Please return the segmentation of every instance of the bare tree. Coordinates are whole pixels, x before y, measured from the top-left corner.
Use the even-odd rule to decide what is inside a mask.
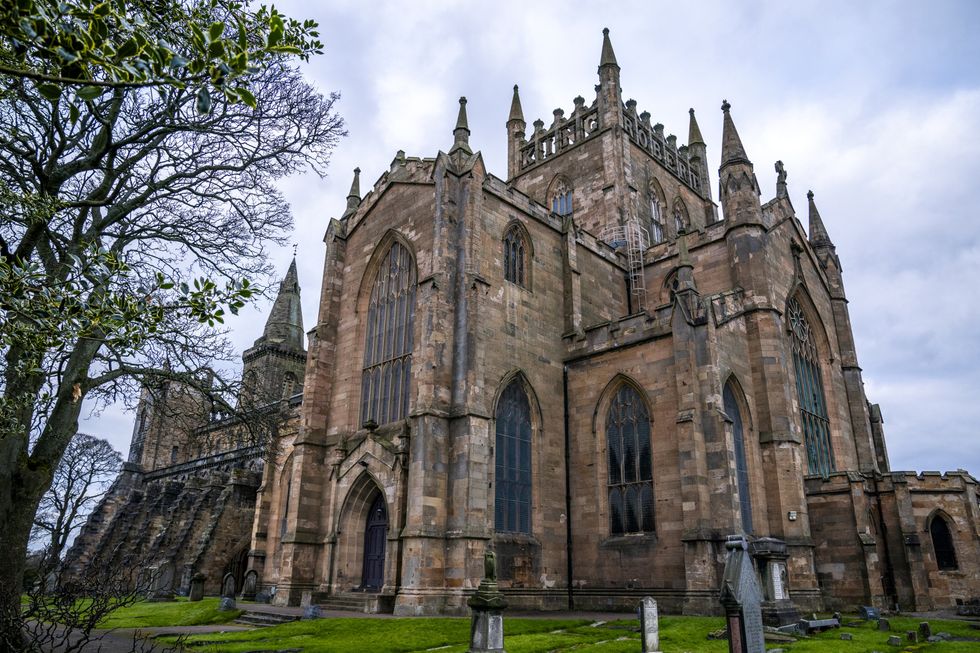
[[[106,440],[85,434],[77,434],[69,443],[55,472],[51,485],[42,498],[34,519],[33,541],[44,540],[48,554],[53,560],[59,560],[72,534],[84,524],[90,512],[105,495],[121,465],[121,457]]]
[[[275,184],[282,176],[309,170],[323,175],[330,150],[344,133],[342,120],[333,112],[334,96],[324,97],[302,79],[287,58],[312,51],[283,40],[284,21],[263,8],[253,13],[234,0],[156,1],[100,4],[110,12],[123,8],[129,13],[94,37],[103,42],[122,39],[99,51],[126,59],[119,65],[139,71],[140,59],[129,54],[155,38],[145,57],[166,57],[177,81],[136,78],[136,83],[117,83],[113,68],[73,53],[85,66],[42,53],[29,61],[31,36],[8,42],[9,24],[0,31],[0,228],[0,525],[0,645],[21,648],[19,591],[34,514],[76,429],[83,400],[105,402],[138,395],[138,385],[168,378],[195,388],[229,412],[234,411],[233,386],[209,371],[232,351],[216,325],[252,293],[248,281],[268,278],[267,245],[284,243],[291,221],[288,206]],[[200,84],[200,70],[175,53],[206,51],[213,93]],[[16,7],[40,8],[54,16],[74,5],[39,0]],[[70,97],[51,88],[78,78],[93,82]],[[84,12],[74,20],[52,20],[44,29],[77,31]],[[233,40],[238,52],[261,51],[257,66],[245,54],[224,62]],[[7,74],[11,58],[29,74]],[[225,71],[237,81],[231,89],[224,79]],[[5,4],[0,20],[13,20]],[[315,36],[307,20],[300,30]],[[65,41],[92,39],[92,32]],[[183,65],[190,83],[181,83]]]

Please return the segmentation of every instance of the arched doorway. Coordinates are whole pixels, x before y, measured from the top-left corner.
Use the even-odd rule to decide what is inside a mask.
[[[374,591],[380,590],[384,582],[385,551],[388,527],[387,513],[383,494],[379,492],[374,500],[368,513],[365,528],[363,562],[361,590]]]

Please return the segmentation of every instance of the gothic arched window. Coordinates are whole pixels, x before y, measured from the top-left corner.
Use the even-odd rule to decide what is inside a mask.
[[[551,207],[553,212],[561,216],[569,215],[573,212],[572,203],[572,190],[564,180],[559,179],[554,186],[552,193]]]
[[[678,200],[675,204],[673,214],[675,235],[679,235],[682,231],[686,233],[689,229],[687,210],[681,201]]]
[[[528,398],[520,379],[514,379],[506,388],[499,399],[495,414],[495,529],[499,532],[511,532],[530,533],[531,477],[531,418]]]
[[[504,271],[506,280],[525,288],[529,287],[529,277],[527,263],[530,253],[530,248],[523,232],[518,226],[514,224],[506,233],[503,240],[504,250]]]
[[[367,311],[367,326],[362,377],[361,418],[362,425],[371,421],[379,425],[403,419],[408,414],[409,392],[412,363],[416,282],[415,264],[410,252],[400,243],[394,242],[378,268]]]
[[[836,469],[831,441],[829,422],[817,349],[814,340],[814,334],[798,300],[794,298],[788,302],[788,319],[792,334],[794,363],[799,404],[808,462],[808,470],[810,474],[819,474],[826,476]]]
[[[610,530],[613,535],[632,533],[650,532],[654,530],[652,463],[649,414],[646,405],[636,390],[630,385],[624,383],[616,393],[609,407],[606,424],[608,463],[608,494],[610,517]]]
[[[651,243],[656,244],[664,241],[664,228],[662,204],[656,193],[651,192],[650,200],[651,208],[651,222],[650,229]]]
[[[725,386],[723,392],[724,411],[732,421],[736,478],[739,496],[741,521],[744,533],[752,533],[752,508],[748,468],[744,434],[744,427],[738,400],[737,400],[733,384],[730,380]]]
[[[953,541],[949,526],[944,518],[937,513],[933,518],[930,524],[930,533],[936,558],[937,565],[940,570],[956,570],[958,567]]]

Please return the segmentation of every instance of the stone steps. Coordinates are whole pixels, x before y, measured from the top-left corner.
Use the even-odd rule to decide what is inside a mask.
[[[239,617],[235,619],[235,623],[260,627],[266,627],[275,626],[299,620],[298,616],[294,615],[273,613],[269,612],[251,611],[246,610]]]
[[[315,602],[322,610],[333,610],[366,613],[372,613],[377,611],[377,594],[361,593],[356,594],[348,593],[343,594],[328,595],[316,597]]]

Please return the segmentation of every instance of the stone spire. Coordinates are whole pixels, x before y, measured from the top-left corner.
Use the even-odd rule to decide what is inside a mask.
[[[460,150],[468,154],[473,154],[468,141],[470,132],[468,125],[466,110],[466,105],[467,101],[465,97],[460,97],[459,102],[459,109],[457,121],[454,131],[454,145],[448,154],[452,154]]]
[[[699,144],[703,145],[705,144],[695,116],[695,110],[690,107],[689,112],[690,117],[689,128],[688,146]]]
[[[722,148],[721,167],[724,168],[729,164],[738,163],[744,163],[752,166],[751,162],[748,158],[730,114],[730,105],[725,99],[721,107],[724,114]]]
[[[808,230],[810,243],[815,248],[825,248],[835,249],[819,213],[814,200],[814,194],[811,189],[807,194],[809,206],[809,226]]]
[[[609,28],[603,28],[603,40],[599,68],[610,65],[618,67],[618,65],[609,36]]]
[[[278,293],[268,317],[263,334],[255,344],[277,345],[284,349],[300,352],[304,351],[303,342],[303,323],[296,260],[294,256],[283,280],[281,281]]]
[[[359,187],[359,178],[360,170],[359,167],[353,170],[353,178],[349,193],[347,197],[347,208],[344,215],[349,215],[355,211],[361,203],[361,199]],[[293,263],[295,266],[295,258]]]
[[[519,94],[518,85],[515,84],[513,88],[513,95],[512,102],[508,119],[508,123],[514,121],[524,122],[524,118]]]

